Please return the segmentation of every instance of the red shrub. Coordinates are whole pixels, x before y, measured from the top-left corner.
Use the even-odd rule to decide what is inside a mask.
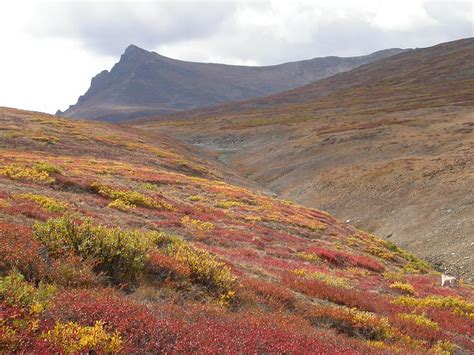
[[[356,307],[368,311],[380,314],[388,314],[400,312],[406,308],[403,306],[391,304],[389,300],[382,297],[374,293],[368,292],[362,292],[355,289],[347,289],[328,285],[321,281],[314,279],[303,279],[291,274],[287,274],[283,276],[283,283],[293,289],[308,295],[350,307]]]
[[[275,315],[268,315],[256,316],[252,314],[246,314],[210,315],[203,312],[201,316],[186,326],[174,346],[173,351],[180,353],[292,353],[300,354],[305,353],[324,353],[357,352],[367,353],[371,350],[361,343],[340,337],[336,337],[328,334],[319,334],[293,326],[292,322],[300,322],[294,317],[288,317],[287,321],[280,322]]]
[[[31,326],[33,320],[23,309],[10,306],[3,302],[0,302],[0,353],[40,353],[44,354],[49,353],[59,353],[60,349],[58,349],[44,340],[39,338],[40,332],[47,330],[46,322],[37,322],[34,327]]]
[[[41,252],[41,244],[32,238],[30,229],[13,224],[0,222],[0,271],[5,273],[13,269],[19,270],[23,275],[29,279],[39,279],[43,277],[47,266],[45,261],[47,256]]]
[[[337,331],[353,337],[375,340],[382,340],[384,335],[379,326],[379,318],[367,318],[362,322],[358,321],[354,323],[354,316],[350,312],[344,311],[341,307],[321,306],[310,306],[306,304],[298,304],[298,311],[313,325],[319,328],[324,327],[328,327],[336,329]]]
[[[5,208],[4,211],[8,214],[15,215],[20,214],[30,218],[36,219],[41,221],[45,221],[49,218],[55,217],[59,214],[51,212],[45,210],[33,202],[29,201],[16,201],[10,206]]]
[[[276,283],[272,283],[255,278],[243,278],[241,280],[242,288],[238,291],[238,297],[243,301],[250,301],[254,300],[275,307],[292,307],[295,301],[295,297],[291,291],[284,287]]]
[[[124,352],[162,352],[185,353],[193,352],[208,353],[272,353],[281,352],[294,353],[319,352],[332,353],[346,351],[355,351],[368,352],[369,348],[358,342],[325,334],[315,334],[312,329],[303,328],[290,317],[286,320],[278,320],[276,315],[255,316],[251,314],[217,313],[205,308],[187,309],[180,308],[174,309],[157,308],[153,312],[145,307],[134,303],[109,291],[96,292],[86,291],[67,292],[56,298],[54,306],[47,314],[48,320],[75,321],[85,325],[92,325],[97,320],[104,321],[106,328],[117,330],[121,333],[124,343]],[[186,322],[183,318],[190,319]]]
[[[374,259],[370,257],[361,255],[351,254],[344,252],[334,250],[330,250],[319,247],[312,247],[307,249],[307,253],[315,253],[320,257],[325,259],[333,264],[341,266],[354,266],[364,268],[372,271],[379,272],[383,271],[384,267]]]
[[[474,338],[474,322],[467,317],[460,315],[454,314],[451,310],[445,309],[435,309],[429,308],[424,310],[429,317],[439,324],[441,328],[445,329],[462,334],[466,334]]]
[[[95,291],[77,290],[64,293],[55,298],[53,307],[47,312],[46,317],[53,320],[65,321],[74,321],[84,325],[93,325],[97,320],[102,320],[107,328],[111,330],[118,330],[122,335],[124,342],[124,352],[162,352],[170,349],[175,340],[177,332],[180,326],[178,321],[158,317],[150,312],[146,306],[138,304],[118,295],[112,290]]]
[[[401,319],[396,315],[389,318],[389,320],[392,325],[397,328],[404,334],[416,339],[420,339],[427,340],[432,346],[439,340],[447,339],[443,335],[443,333],[439,330],[427,327],[428,326],[419,325],[412,321]]]

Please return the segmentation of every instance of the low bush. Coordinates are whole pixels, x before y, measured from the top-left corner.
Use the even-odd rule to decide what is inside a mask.
[[[428,318],[425,315],[421,314],[407,314],[403,313],[398,315],[399,318],[405,320],[410,321],[418,325],[434,329],[439,329],[439,325]]]
[[[414,287],[410,284],[397,281],[393,283],[388,286],[393,289],[399,290],[405,293],[412,295],[416,293]]]
[[[352,266],[364,268],[371,271],[380,272],[384,271],[384,267],[374,259],[366,256],[352,254],[340,251],[326,249],[319,247],[314,247],[307,250],[308,253],[313,253],[322,258],[325,259],[333,264],[341,266]]]
[[[194,219],[186,215],[186,216],[182,217],[181,221],[182,225],[190,229],[205,232],[212,231],[215,229],[215,225],[213,223],[209,222],[204,222],[200,220],[196,219]]]
[[[41,251],[41,246],[39,242],[32,237],[30,229],[13,224],[0,222],[0,274],[6,274],[13,270],[17,270],[30,280],[40,280],[45,274],[47,265]]]
[[[50,163],[46,162],[39,162],[35,164],[34,168],[39,172],[46,172],[49,174],[61,174],[61,169],[58,167]]]
[[[45,196],[37,194],[28,193],[20,194],[14,196],[20,199],[32,201],[43,208],[51,212],[56,212],[65,211],[68,207],[66,203],[57,200],[50,197]]]
[[[13,164],[10,164],[6,166],[0,167],[0,175],[4,175],[13,180],[24,180],[37,182],[49,184],[55,182],[54,178],[51,177],[47,171],[39,171],[34,168],[24,167]]]
[[[104,323],[97,320],[93,326],[82,326],[74,322],[62,323],[57,322],[53,328],[42,335],[41,337],[58,348],[68,353],[89,353],[93,352],[104,353],[112,353],[120,351],[122,346],[122,340],[118,332],[110,334],[104,328]]]
[[[53,305],[46,315],[49,319],[62,322],[72,321],[83,326],[94,326],[98,320],[102,321],[109,332],[119,331],[122,339],[122,351],[126,353],[134,352],[149,353],[161,353],[166,350],[170,351],[176,337],[175,333],[177,328],[180,329],[179,323],[165,318],[163,316],[157,317],[144,305],[138,304],[121,296],[111,289],[97,291],[85,290],[78,290],[65,292],[55,298]]]
[[[29,309],[30,313],[40,313],[49,306],[51,299],[57,291],[56,287],[42,283],[37,287],[27,282],[22,274],[18,272],[13,272],[8,275],[0,278],[0,300],[11,306],[22,307]]]
[[[125,200],[119,199],[115,199],[117,200],[114,200],[107,205],[107,207],[112,208],[125,212],[127,212],[135,208],[136,208],[136,206]]]
[[[241,281],[241,286],[237,292],[237,298],[242,303],[262,303],[275,308],[292,308],[295,302],[295,297],[290,290],[276,283],[266,281],[256,278],[246,278]]]
[[[351,288],[350,284],[348,279],[343,278],[328,274],[322,272],[312,271],[308,271],[304,269],[298,269],[293,271],[294,274],[309,279],[313,279],[321,281],[328,285],[337,287],[346,288]]]
[[[187,266],[190,271],[190,278],[192,282],[203,285],[212,293],[223,295],[233,295],[233,290],[235,282],[235,278],[228,267],[222,262],[218,261],[216,257],[204,250],[198,249],[191,246],[179,239],[174,238],[167,241],[162,251],[168,255]]]
[[[329,285],[317,279],[304,279],[291,274],[285,274],[283,278],[284,284],[296,291],[301,292],[310,296],[330,301],[334,303],[351,307],[356,307],[366,311],[382,314],[388,314],[401,311],[404,307],[392,304],[386,299],[378,294],[362,292],[355,289],[348,289]]]
[[[91,186],[92,190],[105,197],[107,197],[113,200],[120,200],[123,204],[127,204],[131,207],[136,206],[140,206],[154,209],[175,210],[174,206],[164,201],[158,201],[148,196],[146,196],[138,192],[130,190],[117,189],[110,186],[98,184],[99,183],[92,183]]]
[[[313,325],[319,327],[330,327],[340,332],[348,335],[352,337],[362,338],[373,341],[390,339],[393,335],[390,324],[386,318],[382,317],[378,317],[373,313],[361,311],[354,308],[323,306],[319,306],[308,307],[305,305],[299,310],[308,321]]]
[[[455,313],[468,316],[474,313],[474,303],[468,301],[464,299],[458,297],[454,297],[430,296],[423,298],[417,298],[409,296],[400,296],[391,301],[395,304],[403,305],[414,308],[431,308],[450,309]]]
[[[35,223],[33,235],[48,249],[52,256],[59,257],[66,252],[72,252],[86,260],[92,260],[96,262],[95,270],[104,272],[114,282],[135,282],[142,272],[149,251],[160,236],[158,232],[142,232],[134,230],[126,231],[119,228],[109,228],[101,226],[93,226],[89,219],[84,220],[81,224],[74,222],[71,216],[66,215],[60,218],[51,219],[43,223]]]
[[[51,262],[51,266],[48,271],[47,280],[53,283],[66,287],[93,287],[98,285],[101,283],[102,279],[101,275],[97,275],[93,270],[97,263],[93,260],[85,260],[78,256],[73,254],[69,254],[53,260]]]

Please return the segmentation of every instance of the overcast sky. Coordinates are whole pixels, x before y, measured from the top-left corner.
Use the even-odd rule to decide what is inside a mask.
[[[130,43],[166,56],[185,60],[252,65],[265,65],[331,55],[346,56],[364,55],[377,50],[395,47],[408,48],[429,46],[442,42],[474,36],[474,0],[364,0],[208,1],[68,1],[0,0],[0,105],[53,113],[59,108],[64,110],[89,88],[91,77],[104,69],[110,69]]]

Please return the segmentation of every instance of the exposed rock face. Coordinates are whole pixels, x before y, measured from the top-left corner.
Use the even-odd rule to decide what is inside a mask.
[[[134,45],[130,45],[110,72],[104,70],[93,78],[89,90],[64,112],[58,111],[57,114],[62,116],[112,121],[122,121],[129,118],[167,113],[269,95],[295,88],[335,74],[347,71],[378,59],[400,53],[402,49],[388,49],[365,56],[345,58],[335,57],[327,57],[263,67],[238,66],[219,64],[186,62],[165,57],[153,52],[149,52]]]

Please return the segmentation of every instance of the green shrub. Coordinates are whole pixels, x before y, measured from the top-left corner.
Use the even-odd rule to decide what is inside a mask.
[[[158,232],[143,232],[135,230],[123,230],[119,228],[109,228],[102,226],[93,226],[89,219],[84,220],[81,224],[74,223],[71,217],[67,215],[60,218],[50,219],[43,223],[36,223],[34,229],[34,236],[45,245],[52,256],[60,256],[66,252],[72,252],[86,260],[96,260],[96,269],[105,273],[115,282],[133,282],[139,277],[147,258],[148,252],[160,236]]]

